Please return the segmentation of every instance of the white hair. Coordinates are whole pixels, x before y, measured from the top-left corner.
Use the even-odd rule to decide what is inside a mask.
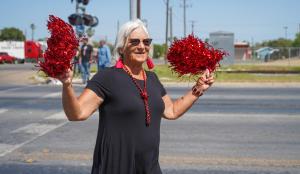
[[[116,39],[116,43],[114,51],[114,54],[116,58],[122,57],[120,50],[126,46],[126,44],[125,46],[128,37],[134,30],[138,28],[142,28],[146,33],[149,37],[149,33],[146,27],[143,22],[139,19],[137,19],[135,20],[126,22],[126,23],[122,25],[119,31]]]

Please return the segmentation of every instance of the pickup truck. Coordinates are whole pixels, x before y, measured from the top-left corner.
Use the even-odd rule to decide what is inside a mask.
[[[13,63],[11,64],[16,63],[19,61],[15,58],[16,57],[11,56],[6,52],[0,52],[0,62],[1,64],[6,63]]]

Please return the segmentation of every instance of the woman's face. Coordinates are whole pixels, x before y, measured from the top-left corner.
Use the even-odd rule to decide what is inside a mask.
[[[137,63],[141,64],[145,62],[148,56],[148,55],[150,48],[151,40],[145,31],[141,28],[137,28],[131,33],[127,39],[124,50],[124,54],[126,61],[129,61],[133,63]]]

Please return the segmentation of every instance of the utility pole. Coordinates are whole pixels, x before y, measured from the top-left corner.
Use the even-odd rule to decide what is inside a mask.
[[[285,39],[287,39],[287,31],[288,27],[286,26],[284,26],[285,32]]]
[[[168,13],[169,14],[168,10],[169,12],[169,0],[166,0],[166,25],[165,40],[165,64],[167,64],[167,59],[168,45],[168,26],[169,22],[168,21],[169,17]]]
[[[186,8],[189,7],[191,7],[191,5],[189,6],[186,4],[186,0],[183,0],[183,6],[182,4],[183,10],[183,17],[184,23],[183,21],[184,25],[184,37],[186,37]]]
[[[134,20],[137,19],[137,0],[129,0],[130,2],[130,20]]]
[[[191,25],[192,31],[191,31],[193,35],[194,33],[194,25],[196,21],[194,20],[189,21],[191,22]]]
[[[117,22],[117,34],[120,28],[120,23],[118,19]]]
[[[141,4],[140,0],[137,0],[137,18],[140,19],[141,19]]]
[[[34,41],[34,31],[36,28],[36,26],[32,23],[30,26],[30,27],[32,31],[32,41]]]
[[[186,0],[183,0],[184,5],[183,3],[184,15],[184,37],[186,37]]]
[[[172,17],[173,16],[172,11],[172,7],[170,7],[170,43],[174,42],[173,41],[173,30]]]

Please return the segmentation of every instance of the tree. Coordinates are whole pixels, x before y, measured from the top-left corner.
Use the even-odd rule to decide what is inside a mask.
[[[262,42],[260,46],[264,46],[275,47],[291,47],[293,42],[292,40],[281,38],[274,40],[264,41],[263,44]]]
[[[0,37],[0,41],[6,40],[11,41],[24,41],[25,39],[25,37],[22,31],[16,28],[12,27],[8,28],[5,28],[1,30]]]
[[[165,49],[164,45],[154,44],[153,47],[153,58],[159,58],[164,56]]]
[[[300,33],[297,33],[296,36],[295,40],[294,40],[292,45],[295,47],[300,47]]]

